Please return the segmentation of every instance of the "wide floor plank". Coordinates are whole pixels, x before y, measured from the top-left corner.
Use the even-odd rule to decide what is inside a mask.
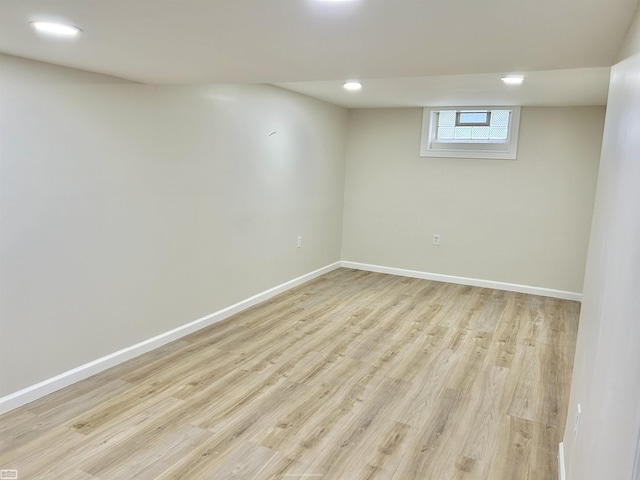
[[[579,312],[579,303],[530,295],[352,270],[339,269],[225,320],[0,417],[0,469],[18,469],[19,478],[140,479],[231,479],[282,480],[286,479],[483,480],[550,480],[556,478],[556,450],[565,423]]]

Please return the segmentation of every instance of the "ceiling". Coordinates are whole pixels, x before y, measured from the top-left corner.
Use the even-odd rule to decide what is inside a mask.
[[[281,87],[349,108],[439,106],[504,106],[508,105],[551,106],[606,105],[610,72],[610,67],[585,68],[526,72],[525,82],[520,86],[506,86],[500,81],[501,75],[493,73],[484,74],[438,75],[426,77],[419,77],[365,80],[363,89],[358,92],[350,92],[341,87],[341,82],[331,81],[279,83]]]
[[[608,85],[608,69],[614,62],[639,0],[207,0],[0,0],[0,52],[152,84],[270,83],[348,107],[399,106],[434,104],[518,104],[527,105],[604,104]],[[28,23],[34,20],[54,20],[78,25],[84,31],[75,39],[51,39],[35,33]],[[498,80],[503,74],[522,73],[527,77],[522,87],[505,86]],[[361,79],[365,88],[349,95],[340,88],[345,79]]]

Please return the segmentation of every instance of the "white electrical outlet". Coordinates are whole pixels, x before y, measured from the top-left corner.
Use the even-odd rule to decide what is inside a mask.
[[[433,245],[438,246],[440,245],[440,234],[433,234],[433,238],[432,243]]]
[[[302,246],[302,236],[298,236],[297,239],[297,248],[301,248]]]

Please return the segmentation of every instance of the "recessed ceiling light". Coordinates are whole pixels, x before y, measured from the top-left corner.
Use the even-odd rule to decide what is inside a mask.
[[[343,87],[347,90],[352,91],[356,91],[361,89],[362,88],[362,84],[360,82],[356,81],[348,81],[344,83]]]
[[[522,84],[524,80],[524,76],[520,76],[510,75],[511,76],[506,76],[501,79],[505,84],[512,85],[518,85]]]
[[[71,25],[52,22],[39,21],[35,21],[30,23],[37,31],[52,34],[64,36],[74,36],[80,33],[81,29],[75,26]]]

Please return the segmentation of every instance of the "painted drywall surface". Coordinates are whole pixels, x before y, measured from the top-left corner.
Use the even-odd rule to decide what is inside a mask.
[[[58,84],[76,85],[81,84],[136,84],[138,83],[116,77],[54,65],[32,60],[27,61],[20,57],[0,53],[0,81],[6,84],[10,83],[31,84],[45,84],[47,85]]]
[[[581,293],[605,110],[601,107],[522,108],[518,156],[517,160],[446,159],[419,157],[422,109],[350,110],[347,156],[343,245],[343,260],[575,292]],[[431,245],[434,233],[441,234],[441,243],[438,247]]]
[[[189,322],[340,259],[344,170],[344,150],[347,112],[343,109],[270,86],[219,86],[185,87],[134,85],[78,85],[42,82],[49,69],[40,66],[38,83],[2,81],[1,141],[0,324],[0,395],[7,394]],[[303,248],[296,248],[297,235],[303,236]]]
[[[640,471],[633,472],[640,431],[640,82],[640,16],[636,16],[623,51],[628,56],[612,68],[611,82],[587,267],[570,399],[569,413],[564,436],[568,480],[637,479]],[[575,433],[575,418],[578,403],[583,410]]]

